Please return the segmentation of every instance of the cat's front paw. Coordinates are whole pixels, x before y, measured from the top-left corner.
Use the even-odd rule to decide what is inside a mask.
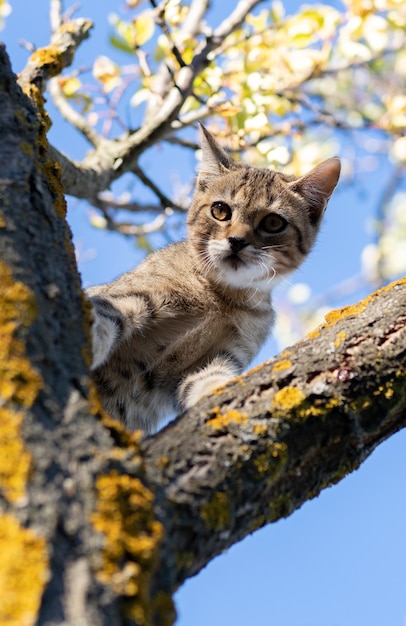
[[[231,379],[228,377],[222,377],[218,376],[218,377],[205,378],[204,380],[198,380],[188,385],[185,390],[183,396],[184,396],[181,403],[184,408],[187,409],[191,407],[199,401],[203,397],[211,394],[215,390],[227,383]]]
[[[223,386],[239,373],[231,363],[220,358],[217,358],[203,369],[186,377],[181,384],[179,390],[179,401],[183,409],[188,409],[194,405],[199,400],[203,397],[209,395],[218,388]]]

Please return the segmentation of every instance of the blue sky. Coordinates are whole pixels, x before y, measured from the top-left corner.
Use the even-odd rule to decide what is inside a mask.
[[[257,532],[219,557],[195,578],[187,582],[176,595],[180,626],[245,626],[249,625],[296,626],[406,626],[406,463],[405,459],[406,435],[404,431],[378,448],[360,469],[304,506],[290,517]],[[312,256],[292,279],[310,284],[315,293],[321,293],[334,284],[359,272],[361,251],[370,238],[366,224],[375,207],[376,197],[375,174],[359,176],[355,189],[342,184],[330,203],[322,232]],[[95,230],[89,225],[87,204],[73,199],[69,203],[69,219],[80,254],[80,269],[85,285],[109,281],[138,262],[140,255],[133,243],[118,236]],[[24,0],[11,1],[13,9],[2,34],[16,72],[23,67],[28,54],[19,44],[20,40],[32,41],[40,47],[49,41],[48,1],[41,0],[31,3]],[[92,37],[78,52],[76,66],[90,63],[99,54],[114,54],[106,46],[109,32],[107,13],[117,8],[113,2],[105,3],[84,0],[77,15],[90,17],[96,22]],[[195,162],[191,155],[176,154],[176,160],[165,148],[157,152],[149,152],[143,158],[144,169],[158,177],[168,194],[177,175],[185,184],[194,174]],[[70,155],[79,159],[85,148],[83,141],[54,115],[54,124],[50,136],[55,145]],[[233,3],[214,0],[213,21]],[[258,362],[275,353],[275,342],[269,342],[260,353]],[[378,174],[381,179],[390,174],[383,167]],[[298,3],[285,3],[288,9]]]

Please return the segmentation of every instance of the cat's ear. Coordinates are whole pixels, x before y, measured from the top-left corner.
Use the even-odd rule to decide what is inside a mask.
[[[306,174],[290,184],[291,188],[302,195],[306,201],[308,205],[310,213],[310,217],[313,222],[317,222],[322,216],[328,201],[338,183],[341,167],[340,159],[337,157],[333,157],[324,161]]]
[[[211,133],[200,123],[202,159],[199,168],[199,181],[222,175],[225,171],[230,169],[231,164],[231,160],[225,151],[217,142]]]

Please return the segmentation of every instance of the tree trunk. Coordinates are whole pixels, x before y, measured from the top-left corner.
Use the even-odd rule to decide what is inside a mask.
[[[49,159],[46,138],[46,123],[40,92],[31,88],[29,98],[21,92],[4,51],[0,50],[1,145],[0,266],[1,293],[0,322],[0,590],[0,624],[77,626],[168,625],[175,619],[171,594],[187,578],[198,572],[210,559],[257,528],[290,514],[304,502],[357,467],[379,443],[406,425],[406,281],[399,281],[354,306],[330,313],[324,326],[283,354],[227,385],[146,441],[129,433],[101,411],[88,374],[88,313],[76,267],[57,165]]]

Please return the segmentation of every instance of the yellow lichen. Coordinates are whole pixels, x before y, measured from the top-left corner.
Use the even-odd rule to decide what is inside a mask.
[[[67,206],[63,191],[61,180],[61,167],[57,162],[49,159],[43,161],[42,165],[49,187],[51,193],[53,197],[53,202],[56,213],[62,218],[66,218]],[[70,250],[72,246],[70,239],[66,239],[65,244]]]
[[[177,616],[176,611],[173,600],[171,595],[162,591],[158,591],[155,596],[155,602],[154,600],[156,614],[159,615],[159,622],[160,626],[172,626]]]
[[[0,626],[32,626],[36,624],[43,591],[48,577],[48,559],[45,539],[39,536],[31,530],[23,527],[11,514],[0,515],[0,588],[1,592],[0,605]]]
[[[253,532],[264,526],[265,522],[265,517],[264,515],[260,515],[255,519],[250,522],[249,527],[249,532]]]
[[[262,370],[264,366],[263,362],[262,364],[257,365],[250,369],[249,369],[247,373],[250,374],[257,372]]]
[[[291,367],[292,367],[292,363],[289,359],[285,359],[280,361],[279,361],[274,364],[273,369],[275,371],[280,371],[288,369]]]
[[[374,292],[356,304],[347,306],[327,313],[325,317],[326,321],[325,326],[329,326],[346,317],[361,314],[367,306],[371,303],[374,298],[387,291],[391,291],[393,288],[401,286],[406,287],[406,278],[403,278],[388,285]]]
[[[312,403],[308,403],[308,406],[300,407],[297,412],[298,417],[303,418],[312,417],[323,417],[328,415],[333,408],[340,406],[341,402],[340,398],[334,397],[327,398],[319,398],[315,399]]]
[[[273,458],[277,458],[282,456],[286,456],[287,452],[287,447],[286,443],[282,442],[275,442],[272,446],[271,455]]]
[[[342,343],[344,340],[346,336],[346,333],[342,331],[338,333],[334,342],[334,346],[338,348]]]
[[[63,58],[61,52],[55,47],[49,46],[47,47],[39,48],[32,54],[30,58],[30,62],[37,66],[42,67],[46,66],[48,73],[52,76],[56,76],[60,74],[64,67]]]
[[[104,536],[104,547],[102,551],[102,562],[97,571],[98,579],[104,584],[108,585],[126,599],[125,612],[140,625],[151,623],[150,615],[153,610],[150,594],[149,581],[156,567],[158,549],[163,536],[163,528],[160,522],[155,519],[153,508],[153,494],[138,478],[113,472],[108,475],[100,476],[96,483],[98,497],[96,510],[91,517],[94,528]]]
[[[49,158],[49,146],[47,137],[47,133],[51,126],[51,121],[45,108],[45,100],[39,88],[35,84],[31,83],[24,88],[25,93],[33,102],[37,108],[39,124],[36,141],[37,161],[44,175],[45,182],[48,186],[56,213],[62,218],[66,218],[66,201],[64,195],[61,179],[61,168],[58,162]],[[56,51],[52,49],[45,48],[35,51],[32,58],[36,64],[49,63],[58,75],[58,65],[61,61]],[[65,238],[65,244],[68,250],[74,255],[73,246],[68,236]]]
[[[346,317],[350,316],[357,315],[364,311],[368,303],[366,299],[360,302],[353,305],[350,305],[331,311],[325,315],[325,319],[326,323],[325,326],[329,326]]]
[[[267,519],[269,522],[273,522],[284,517],[286,517],[291,513],[292,507],[291,500],[287,494],[282,494],[272,499],[268,506],[268,510]]]
[[[312,339],[320,336],[320,328],[326,328],[335,324],[344,318],[357,315],[363,312],[372,301],[381,294],[387,291],[391,291],[393,288],[406,286],[406,278],[403,278],[379,289],[357,303],[343,307],[339,309],[333,310],[325,315],[325,323],[319,328],[307,334],[307,338]]]
[[[283,388],[276,393],[273,400],[271,411],[276,414],[282,412],[283,415],[287,415],[292,420],[297,419],[304,420],[310,417],[318,417],[323,418],[328,416],[332,409],[340,406],[342,402],[340,398],[335,396],[325,397],[317,397],[310,400],[303,391],[298,388],[293,386]]]
[[[182,569],[191,567],[193,565],[195,558],[195,556],[193,552],[181,552],[177,554],[176,555],[176,567],[178,571],[181,571]]]
[[[259,476],[266,475],[270,482],[274,482],[275,478],[279,476],[285,465],[288,457],[288,451],[286,443],[282,442],[274,442],[263,452],[257,454],[253,460],[253,464]]]
[[[299,388],[293,386],[289,386],[283,388],[274,394],[273,403],[277,406],[289,410],[294,408],[301,404],[305,400],[306,396]]]
[[[375,396],[379,396],[383,395],[386,399],[390,399],[394,396],[395,392],[392,381],[388,381],[384,384],[386,385],[381,385],[371,393]]]
[[[31,464],[31,459],[30,455],[24,448],[23,442],[20,435],[20,428],[22,420],[22,415],[3,407],[0,410],[0,489],[3,495],[8,501],[12,502],[16,501],[25,495],[25,488]]]
[[[255,423],[253,426],[253,433],[257,436],[261,437],[267,434],[268,428],[266,424]]]
[[[20,146],[21,146],[22,151],[28,156],[32,156],[33,152],[33,148],[32,144],[25,142],[21,142]]]
[[[257,456],[253,461],[254,465],[260,475],[268,472],[270,465],[270,460],[268,454],[263,453]]]
[[[350,407],[352,411],[358,414],[366,410],[366,409],[370,409],[371,407],[376,401],[371,398],[368,396],[360,396],[355,399],[349,403],[349,407]]]
[[[230,410],[225,413],[225,415],[221,414],[219,408],[217,407],[212,410],[214,417],[208,420],[206,424],[216,430],[226,427],[231,423],[245,425],[248,419],[247,415],[243,414],[236,410]]]
[[[2,287],[0,298],[0,396],[4,401],[11,400],[29,408],[33,403],[43,385],[42,378],[32,367],[25,354],[25,347],[22,341],[15,337],[17,330],[28,328],[35,318],[37,314],[35,299],[32,293],[23,283],[13,280],[11,270],[0,260],[0,283]]]
[[[231,522],[231,505],[227,494],[223,492],[216,492],[210,501],[206,503],[202,506],[201,513],[202,518],[208,527],[214,531],[218,531],[226,527]]]
[[[164,468],[168,467],[168,466],[170,463],[170,459],[167,455],[163,455],[158,459],[157,463],[159,467]]]
[[[15,501],[24,496],[30,465],[30,454],[25,450],[20,431],[22,417],[17,410],[4,406],[6,401],[27,408],[33,404],[43,385],[42,378],[32,366],[25,353],[25,346],[22,340],[15,335],[20,334],[24,335],[37,314],[35,299],[30,290],[22,283],[13,279],[10,269],[0,260],[0,281],[1,287],[0,304],[0,397],[3,405],[0,409],[0,447],[2,451],[0,463],[0,489],[4,497],[10,501]]]

